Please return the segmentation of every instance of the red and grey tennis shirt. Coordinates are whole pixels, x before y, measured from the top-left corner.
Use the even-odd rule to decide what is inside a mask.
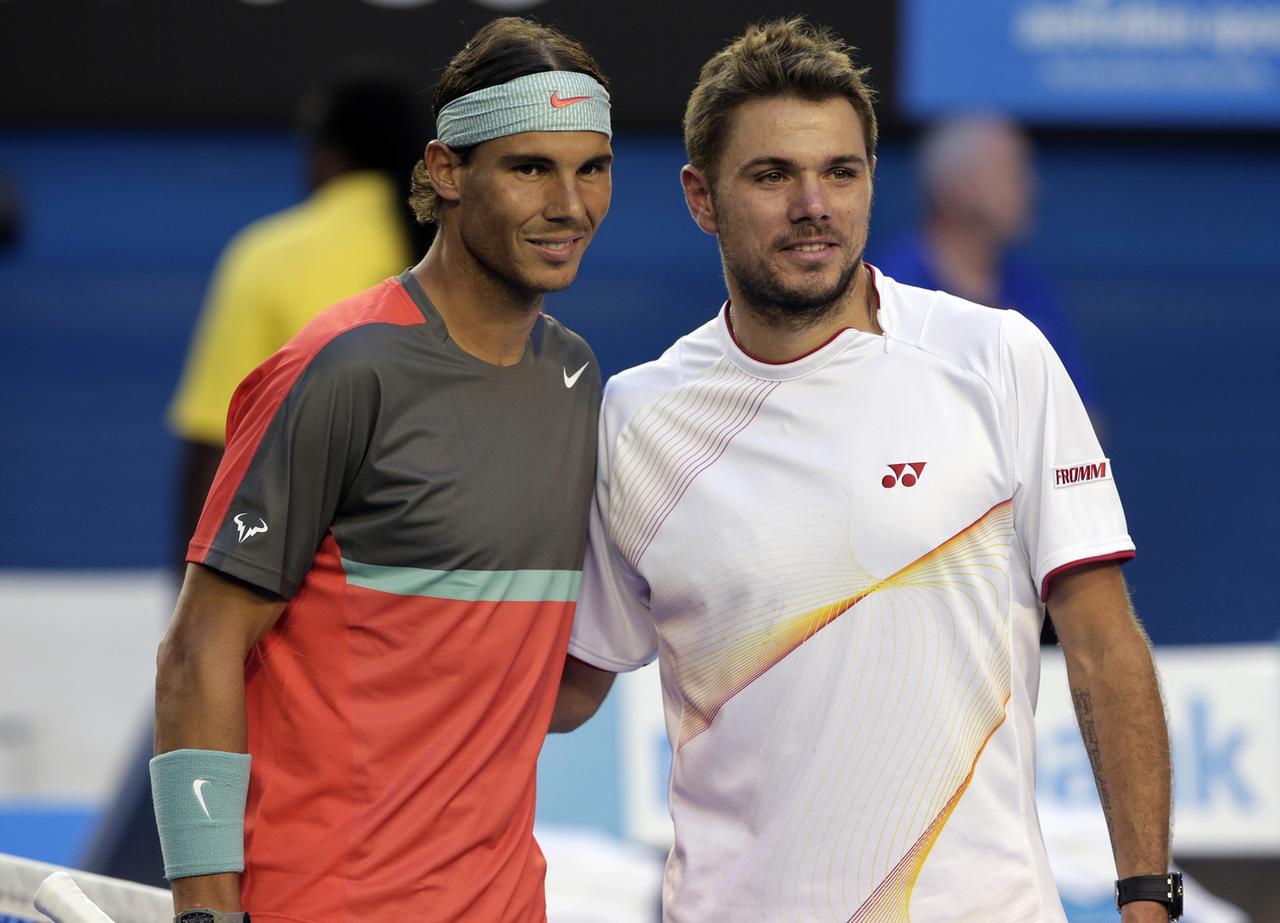
[[[190,559],[290,600],[285,612],[246,661],[250,752],[255,756],[246,817],[245,907],[262,921],[544,920],[544,862],[533,837],[536,758],[550,720],[578,589],[594,468],[600,385],[599,369],[586,343],[548,316],[539,317],[521,361],[507,368],[488,364],[459,349],[416,280],[408,272],[329,309],[244,380],[230,406],[226,453],[189,551]]]

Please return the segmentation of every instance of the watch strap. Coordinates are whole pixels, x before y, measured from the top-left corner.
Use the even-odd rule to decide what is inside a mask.
[[[1135,876],[1116,881],[1116,905],[1118,910],[1127,903],[1140,900],[1159,902],[1167,907],[1171,920],[1179,920],[1183,911],[1183,883],[1181,874],[1175,872],[1162,875]]]

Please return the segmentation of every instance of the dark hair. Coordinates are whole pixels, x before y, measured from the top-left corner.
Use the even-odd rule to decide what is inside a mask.
[[[735,109],[749,99],[789,96],[815,101],[841,96],[849,100],[863,126],[868,158],[874,156],[877,140],[877,124],[873,106],[875,93],[864,80],[870,68],[859,68],[852,62],[855,51],[827,27],[814,26],[800,16],[751,25],[745,33],[711,58],[701,70],[699,81],[689,99],[684,118],[685,145],[689,163],[713,179]]]
[[[607,88],[608,82],[595,60],[583,45],[559,30],[520,17],[501,17],[483,26],[445,66],[433,96],[432,113],[436,117],[444,106],[464,95],[535,73],[558,70],[586,73]],[[419,222],[435,224],[441,220],[441,203],[431,184],[425,160],[419,160],[412,168],[409,202]],[[455,150],[465,158],[472,148]]]
[[[401,75],[381,67],[361,62],[346,64],[329,83],[303,100],[298,113],[299,129],[311,144],[331,148],[339,155],[347,169],[377,171],[387,176],[397,190],[403,190],[404,178],[421,155],[428,129],[421,102]],[[417,223],[412,212],[397,195],[397,211],[412,252],[421,254],[430,245],[432,233]]]

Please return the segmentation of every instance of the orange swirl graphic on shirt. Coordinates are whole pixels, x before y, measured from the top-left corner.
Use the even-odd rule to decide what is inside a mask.
[[[890,576],[873,583],[854,595],[745,632],[726,645],[708,645],[702,653],[680,658],[672,667],[685,701],[677,745],[678,750],[711,726],[722,706],[815,635],[870,596],[887,590],[914,587],[931,587],[950,583],[954,574],[977,568],[991,560],[1003,559],[1012,527],[1012,499],[994,505],[986,514],[948,540]]]
[[[973,759],[968,773],[943,808],[908,852],[850,918],[846,923],[896,923],[909,920],[908,910],[912,891],[928,855],[973,778],[977,764],[988,742],[1004,721],[1004,709],[1010,697],[1006,692],[1002,705],[1000,717],[989,730]]]

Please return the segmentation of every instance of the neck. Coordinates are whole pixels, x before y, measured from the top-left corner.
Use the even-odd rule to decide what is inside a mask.
[[[998,294],[999,266],[1003,247],[982,228],[966,225],[936,216],[927,226],[928,246],[933,257],[934,269],[944,290],[983,304],[992,304]]]
[[[441,227],[426,255],[411,271],[443,319],[450,338],[464,351],[490,364],[507,366],[519,363],[539,313],[542,297],[541,293],[520,292],[481,264],[446,226]]]
[[[782,323],[742,298],[735,284],[730,279],[730,324],[735,338],[741,347],[752,356],[768,362],[786,362],[795,360],[817,349],[842,330],[852,328],[866,333],[879,334],[883,332],[877,321],[878,299],[870,280],[870,270],[860,263],[852,285],[830,311],[812,324],[799,327]]]

